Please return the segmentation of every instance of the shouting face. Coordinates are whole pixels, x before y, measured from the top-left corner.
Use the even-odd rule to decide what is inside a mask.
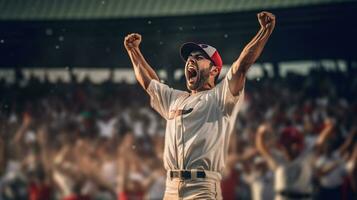
[[[211,60],[209,59],[207,55],[200,51],[193,51],[188,58],[186,62],[185,69],[186,84],[188,89],[192,91],[195,90],[199,90],[203,89],[204,85],[207,84],[210,76],[210,69],[212,68],[213,64]]]

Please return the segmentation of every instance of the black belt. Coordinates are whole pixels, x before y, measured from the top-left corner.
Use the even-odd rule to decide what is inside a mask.
[[[170,178],[178,178],[184,180],[192,179],[192,176],[195,172],[196,174],[196,178],[206,178],[206,175],[204,171],[198,171],[182,170],[178,170],[176,171],[170,171]]]
[[[280,191],[279,194],[285,197],[293,199],[300,199],[311,198],[312,196],[312,194],[308,193],[304,193],[289,191]]]

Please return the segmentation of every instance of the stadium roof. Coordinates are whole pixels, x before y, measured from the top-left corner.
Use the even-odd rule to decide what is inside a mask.
[[[0,0],[0,20],[54,20],[77,19],[81,20],[86,19],[96,19],[146,17],[167,16],[174,16],[200,14],[215,14],[254,10],[265,9],[273,9],[326,4],[344,2],[351,2],[354,0]]]
[[[75,12],[76,8],[65,10],[71,2],[78,4],[83,0],[62,0],[63,4],[59,4],[57,0],[27,0],[33,2],[33,8],[28,3],[21,0],[11,0],[17,3],[5,3],[0,0],[0,9],[4,12],[0,12],[0,68],[15,67],[59,67],[63,66],[86,67],[127,67],[132,66],[123,46],[123,38],[129,33],[134,32],[141,33],[143,37],[142,49],[148,61],[156,68],[172,68],[181,67],[183,62],[179,55],[178,50],[182,43],[189,41],[211,44],[219,49],[225,65],[233,62],[240,52],[256,33],[260,26],[255,15],[262,9],[234,12],[193,15],[108,18],[94,18],[73,19],[69,18],[57,18],[54,14],[42,19],[38,16],[45,16],[39,12],[35,12],[31,14],[38,14],[36,18],[26,18],[27,12],[20,12],[20,7],[33,9],[39,6],[37,2],[44,2],[41,6],[50,5],[47,1],[51,1],[55,5],[52,9],[46,8],[48,13],[56,13],[62,10],[62,14]],[[258,62],[274,62],[304,60],[333,59],[342,59],[350,61],[356,61],[357,29],[354,25],[357,17],[357,1],[336,2],[319,0],[305,1],[300,0],[300,2],[310,2],[309,6],[284,7],[278,8],[263,8],[273,13],[277,18],[277,25],[272,36]],[[21,17],[6,20],[4,16],[9,14],[9,6],[14,4],[21,6],[11,12]],[[195,6],[197,2],[213,2],[213,0],[191,0]],[[245,0],[244,2],[265,2],[256,0]],[[162,2],[165,0],[146,0],[150,2]],[[290,4],[297,0],[284,0]],[[92,6],[88,3],[86,9],[91,10]],[[181,0],[182,6],[189,1]],[[94,2],[93,0],[86,0],[86,2]],[[278,0],[269,2],[284,2]],[[312,4],[313,1],[321,3]],[[106,0],[105,5],[110,4]],[[6,9],[2,8],[6,4]]]

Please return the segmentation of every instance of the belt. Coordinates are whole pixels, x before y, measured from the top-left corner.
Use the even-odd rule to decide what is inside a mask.
[[[312,194],[310,193],[292,192],[294,191],[280,191],[279,194],[285,197],[293,199],[300,199],[311,198],[312,196]]]
[[[206,174],[205,171],[201,170],[170,170],[169,173],[170,178],[178,178],[182,180],[189,180],[197,178],[206,178]]]

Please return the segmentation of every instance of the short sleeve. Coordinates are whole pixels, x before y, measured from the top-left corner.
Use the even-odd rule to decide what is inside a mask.
[[[216,100],[219,106],[224,114],[233,115],[237,113],[243,102],[244,98],[244,88],[242,89],[238,95],[233,95],[230,89],[229,88],[229,84],[228,80],[231,79],[232,75],[231,69],[230,69],[224,79],[216,86],[215,90]]]
[[[165,84],[159,82],[159,81],[155,80],[151,80],[151,81],[147,89],[147,91],[150,97],[150,102],[153,109],[157,111],[160,115],[166,119],[168,119],[170,105],[180,96],[185,94],[186,92],[178,90],[173,89],[169,87]]]

